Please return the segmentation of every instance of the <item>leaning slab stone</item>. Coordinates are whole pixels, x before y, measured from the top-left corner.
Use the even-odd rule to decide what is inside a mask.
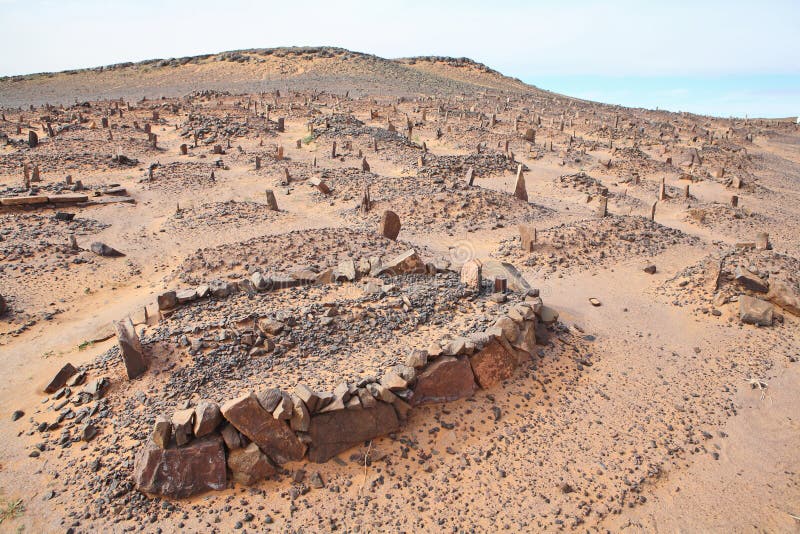
[[[766,293],[769,289],[769,284],[760,278],[760,277],[743,267],[740,266],[735,269],[734,278],[737,283],[743,287],[752,291]]]
[[[66,383],[68,379],[77,373],[77,369],[70,363],[65,364],[51,380],[44,389],[44,392],[50,394],[55,392],[63,387]]]
[[[138,454],[135,460],[133,477],[136,488],[143,492],[179,498],[186,497],[210,490],[221,490],[226,488],[226,462],[223,442],[219,435],[214,434],[194,441],[186,447],[169,449],[163,449],[152,443],[148,443]]]
[[[147,364],[138,335],[130,318],[129,317],[113,323],[116,330],[120,352],[125,365],[128,378],[132,379],[136,378],[145,372],[147,368]]]
[[[482,275],[484,279],[493,280],[497,277],[504,277],[507,281],[507,288],[511,291],[516,292],[525,293],[531,289],[530,285],[519,271],[512,264],[495,260],[487,260],[482,263]]]
[[[301,460],[305,453],[306,447],[291,430],[285,421],[275,419],[272,414],[263,408],[255,394],[251,393],[227,402],[221,407],[222,415],[244,435],[257,444],[276,463]]]
[[[741,322],[747,324],[753,324],[761,326],[771,326],[773,319],[773,305],[766,301],[746,295],[739,295],[739,310]]]
[[[91,251],[98,255],[105,257],[119,257],[124,256],[124,254],[113,248],[101,242],[93,242],[90,247]]]
[[[311,440],[308,456],[310,461],[319,463],[324,462],[340,453],[364,442],[398,430],[399,422],[394,407],[389,404],[378,402],[374,408],[355,410],[339,410],[312,416],[309,432]]]
[[[468,359],[445,356],[439,358],[418,375],[417,381],[411,401],[413,405],[418,405],[447,402],[474,395],[476,388],[473,373]]]
[[[470,363],[476,380],[480,387],[486,389],[490,388],[499,383],[512,377],[516,366],[516,360],[514,356],[507,351],[497,339],[492,339],[482,350],[470,357]]]
[[[231,471],[235,482],[240,484],[249,486],[258,482],[275,473],[275,468],[270,462],[266,455],[261,451],[255,443],[251,443],[246,447],[233,450],[229,452],[228,459],[228,467]]]

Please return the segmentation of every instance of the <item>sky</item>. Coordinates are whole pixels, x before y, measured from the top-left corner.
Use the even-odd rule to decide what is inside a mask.
[[[495,1],[343,0],[263,1],[247,0],[0,0],[4,48],[0,55],[0,76],[90,67],[121,62],[186,56],[238,49],[300,45],[331,45],[389,58],[421,55],[466,56],[533,85],[573,96],[617,104],[721,115],[785,117],[800,115],[800,0],[671,0],[602,0]]]

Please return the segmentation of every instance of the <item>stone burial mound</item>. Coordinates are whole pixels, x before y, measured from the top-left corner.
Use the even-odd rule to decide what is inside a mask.
[[[662,284],[658,289],[659,294],[670,299],[674,305],[691,308],[693,314],[708,315],[732,322],[762,326],[770,326],[783,323],[783,312],[800,317],[800,259],[772,251],[768,234],[758,233],[755,241],[738,243],[735,248],[707,257],[694,265],[690,265]]]
[[[479,389],[489,390],[514,377],[515,370],[535,359],[559,315],[546,305],[512,265],[499,262],[470,260],[457,270],[425,260],[413,248],[397,254],[343,260],[325,276],[291,278],[297,282],[281,286],[258,270],[230,283],[214,280],[189,291],[168,291],[158,296],[159,318],[139,334],[129,318],[115,323],[119,344],[82,369],[67,366],[46,386],[56,404],[56,420],[32,420],[33,432],[63,431],[61,441],[36,450],[44,455],[54,446],[69,444],[75,431],[85,438],[85,447],[95,449],[95,483],[177,498],[236,485],[251,485],[286,474],[283,465],[299,462],[323,463],[346,451],[399,431],[417,407],[472,397]]]
[[[696,244],[699,240],[682,232],[642,217],[630,216],[604,216],[599,218],[576,221],[540,230],[533,225],[523,224],[519,226],[519,236],[504,240],[493,255],[515,264],[540,269],[543,275],[568,272],[572,270],[608,264],[637,257],[652,257],[674,246]]]

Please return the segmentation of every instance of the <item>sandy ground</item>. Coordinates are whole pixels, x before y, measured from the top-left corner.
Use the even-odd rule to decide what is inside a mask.
[[[700,225],[687,216],[687,209],[728,203],[731,189],[711,179],[691,184],[692,199],[675,198],[659,204],[652,238],[640,248],[620,247],[618,238],[585,244],[607,224],[638,216],[647,218],[659,179],[682,191],[679,172],[642,175],[647,187],[630,185],[596,162],[615,155],[601,147],[580,163],[566,163],[556,151],[534,159],[517,140],[517,160],[527,167],[526,182],[535,217],[499,206],[508,218],[498,220],[464,209],[465,218],[414,209],[407,195],[385,191],[385,205],[406,209],[401,240],[444,259],[463,248],[476,257],[498,256],[517,236],[517,222],[531,222],[542,231],[595,219],[595,206],[582,191],[555,186],[557,177],[585,170],[609,189],[612,218],[580,231],[581,245],[550,250],[561,263],[531,262],[515,249],[509,256],[548,303],[560,311],[566,334],[556,336],[539,361],[503,388],[468,401],[418,410],[397,438],[375,441],[376,460],[369,468],[347,457],[319,467],[327,488],[290,498],[288,475],[248,490],[238,487],[174,504],[178,510],[131,510],[127,503],[101,510],[78,480],[91,478],[84,463],[98,453],[94,446],[32,458],[27,455],[40,437],[29,433],[29,418],[48,410],[41,386],[67,361],[77,366],[93,362],[115,344],[115,339],[86,344],[114,320],[152,303],[161,290],[179,285],[183,262],[200,248],[228,246],[255,238],[323,228],[352,228],[359,198],[323,197],[305,181],[280,186],[282,162],[270,162],[256,172],[249,156],[267,149],[254,134],[234,139],[212,184],[181,185],[181,170],[166,178],[161,172],[169,163],[214,163],[208,147],[192,148],[189,159],[177,152],[184,139],[172,125],[185,117],[162,112],[167,124],[156,126],[161,152],[139,150],[135,168],[72,171],[87,184],[120,183],[137,202],[68,210],[110,226],[77,239],[81,248],[98,239],[125,252],[126,257],[73,266],[56,282],[41,268],[24,276],[7,270],[0,280],[14,312],[5,318],[0,345],[5,372],[0,387],[0,440],[0,487],[5,504],[22,498],[24,513],[3,519],[0,530],[37,532],[92,531],[231,531],[249,510],[256,518],[242,528],[254,531],[564,530],[651,532],[800,532],[800,467],[797,389],[800,384],[798,318],[785,312],[782,324],[761,328],[739,324],[735,303],[720,306],[720,316],[694,314],[658,289],[676,273],[765,229],[777,251],[797,257],[800,252],[797,180],[800,175],[800,137],[796,130],[779,138],[759,137],[747,149],[760,163],[752,172],[762,190],[740,192],[740,205],[762,218],[714,218]],[[354,153],[342,161],[328,157],[331,142],[324,136],[296,150],[294,141],[308,135],[303,117],[288,118],[286,132],[263,138],[264,145],[283,145],[293,172],[317,172],[311,162],[329,171],[361,167]],[[416,157],[403,161],[404,149],[389,145],[377,154],[356,143],[370,161],[374,192],[382,180],[415,176]],[[490,132],[436,137],[433,118],[415,132],[434,155],[465,154],[474,136],[496,144]],[[210,211],[214,224],[193,217],[210,203],[241,202],[263,204],[266,188],[275,189],[281,213],[268,216],[252,205],[227,221]],[[149,384],[127,385],[118,365],[107,368],[115,407]],[[511,195],[516,176],[507,170],[476,178],[475,187]],[[354,114],[368,125],[385,128],[385,120],[368,120],[370,103],[353,101]],[[237,114],[229,96],[224,112],[206,108],[208,115]],[[19,171],[0,176],[0,184],[18,185]],[[158,161],[154,182],[143,181],[148,164]],[[504,416],[497,422],[487,416],[489,405],[498,406]],[[44,172],[44,181],[61,181],[65,171]],[[12,336],[18,325],[32,317],[36,324]],[[145,109],[129,112],[125,122],[148,115]],[[264,264],[280,252],[263,246]],[[576,366],[574,353],[591,361],[591,367]],[[407,102],[395,119],[416,111]],[[587,139],[603,139],[586,128],[579,133]],[[83,134],[102,144],[102,136],[88,129]],[[26,412],[19,422],[10,422],[14,410]],[[656,275],[642,272],[648,264],[658,265]],[[134,443],[118,460],[133,458]],[[9,158],[15,149],[4,147],[0,158]],[[142,133],[119,131],[117,139]],[[589,297],[600,299],[602,307],[591,306]],[[665,239],[668,229],[681,237]],[[767,388],[750,387],[753,379]],[[185,216],[175,219],[176,205]],[[321,108],[332,113],[332,101]]]

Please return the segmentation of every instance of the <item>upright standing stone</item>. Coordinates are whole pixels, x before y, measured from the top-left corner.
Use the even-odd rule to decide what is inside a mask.
[[[465,178],[469,186],[473,186],[475,173],[474,174],[474,169],[475,168],[471,167],[467,170]]]
[[[478,291],[480,291],[482,283],[482,265],[480,261],[476,259],[472,259],[467,261],[462,265],[460,273],[460,280],[462,284],[471,289]]]
[[[368,213],[371,209],[371,200],[370,196],[369,185],[365,184],[364,188],[361,202],[360,207],[363,214]]]
[[[116,330],[120,352],[125,365],[128,378],[132,379],[136,378],[145,372],[147,368],[147,363],[143,353],[142,346],[130,317],[113,323]]]
[[[187,144],[181,144],[180,147],[180,154],[183,155],[187,155],[188,153],[188,148]]]
[[[658,202],[654,202],[651,207],[651,212],[650,217],[651,221],[654,221],[655,219],[655,215]]]
[[[756,234],[755,242],[757,250],[767,250],[772,248],[769,239],[769,234],[764,232],[760,232]]]
[[[519,230],[522,250],[526,252],[531,252],[534,250],[537,239],[537,231],[535,227],[525,224],[521,224],[518,226]]]
[[[731,208],[732,207],[738,207],[738,203],[739,197],[736,195],[732,195],[730,201]]]
[[[366,172],[370,172],[371,169],[369,164],[367,161],[366,157],[363,157],[361,165],[362,167],[362,171]]]
[[[38,145],[38,136],[35,132],[31,130],[28,135],[28,142],[29,148],[36,148]]]
[[[659,201],[663,201],[667,199],[665,183],[665,180],[662,178],[659,189],[658,199]]]
[[[518,165],[516,182],[514,195],[516,198],[528,202],[528,196],[527,192],[526,185],[523,173],[522,164]]]
[[[284,132],[285,130],[285,119],[281,117],[282,118],[278,118],[277,123],[277,131],[280,132]]]
[[[399,234],[401,227],[401,223],[398,215],[394,212],[390,210],[386,210],[383,214],[379,228],[379,233],[385,237],[392,240],[396,240]]]
[[[269,189],[265,191],[266,195],[266,200],[268,208],[273,211],[278,211],[278,207],[276,198],[273,190]]]
[[[600,196],[598,205],[597,209],[597,213],[598,217],[606,217],[608,213],[607,207],[608,203],[608,196]]]

